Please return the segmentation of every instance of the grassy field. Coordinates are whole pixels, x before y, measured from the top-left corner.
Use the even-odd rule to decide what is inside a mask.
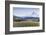
[[[13,21],[13,27],[34,27],[39,26],[39,22],[31,21],[21,21],[19,22]]]

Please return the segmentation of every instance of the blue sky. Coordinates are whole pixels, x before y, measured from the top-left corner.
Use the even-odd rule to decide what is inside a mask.
[[[14,7],[13,10],[13,16],[25,17],[27,16],[28,17],[39,17],[39,8],[26,8]]]

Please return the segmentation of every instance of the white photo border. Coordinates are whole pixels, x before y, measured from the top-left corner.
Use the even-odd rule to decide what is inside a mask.
[[[40,5],[29,5],[17,4],[10,4],[10,31],[24,31],[31,30],[29,31],[36,30],[42,30],[43,29],[42,26],[43,28],[42,23],[43,25],[42,20],[43,20],[42,17],[43,12],[42,11],[42,6]],[[39,8],[40,10],[40,26],[36,27],[13,27],[13,7],[19,7],[30,8]]]

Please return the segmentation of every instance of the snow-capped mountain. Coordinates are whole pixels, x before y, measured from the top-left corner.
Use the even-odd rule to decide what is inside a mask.
[[[35,11],[33,11],[31,15],[31,17],[39,17],[39,13],[38,13]]]

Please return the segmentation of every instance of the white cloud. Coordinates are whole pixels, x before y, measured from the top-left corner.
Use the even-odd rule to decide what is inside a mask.
[[[14,8],[13,13],[14,16],[25,17],[25,16],[32,17],[39,17],[39,8]]]

